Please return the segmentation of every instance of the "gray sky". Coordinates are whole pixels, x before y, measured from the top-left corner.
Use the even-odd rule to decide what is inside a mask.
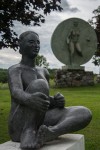
[[[50,44],[52,34],[57,25],[62,21],[69,18],[74,17],[80,18],[85,20],[88,21],[93,15],[92,11],[97,8],[100,4],[100,0],[62,0],[62,4],[63,10],[62,12],[52,12],[50,15],[46,16],[46,22],[39,27],[35,27],[23,26],[17,22],[15,22],[15,29],[18,34],[20,34],[25,31],[30,30],[32,30],[38,33],[40,37],[41,47],[40,54],[44,55],[49,63],[51,68],[60,68],[63,64],[58,61],[52,52]],[[7,68],[14,64],[18,63],[20,61],[21,57],[21,55],[17,52],[16,52],[12,49],[9,48],[7,49],[0,50],[0,68]],[[85,65],[85,69],[91,71],[95,72],[93,73],[98,73],[99,71],[98,67],[95,67],[91,61],[91,60],[86,64]]]

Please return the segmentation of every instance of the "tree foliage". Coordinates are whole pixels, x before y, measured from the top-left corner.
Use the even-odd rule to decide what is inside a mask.
[[[46,59],[43,55],[38,55],[36,58],[36,65],[41,67],[45,67],[48,68],[49,64]]]
[[[48,14],[52,11],[61,11],[62,9],[60,5],[61,0],[0,0],[0,33],[1,37],[0,44],[0,49],[10,47],[16,50],[18,46],[17,43],[18,39],[17,34],[14,29],[14,22],[17,21],[27,26],[27,25],[31,25],[35,26],[36,25],[40,25],[40,24],[45,22],[45,18],[44,16]]]
[[[89,20],[89,23],[94,27],[97,37],[97,43],[98,41],[97,45],[97,49],[93,58],[93,62],[94,64],[99,66],[100,64],[100,6],[98,6],[98,8],[93,11],[93,16],[91,20]]]

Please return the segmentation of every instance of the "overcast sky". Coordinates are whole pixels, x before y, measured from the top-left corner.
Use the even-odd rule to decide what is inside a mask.
[[[40,54],[44,55],[49,63],[51,68],[61,68],[62,64],[63,65],[65,64],[60,63],[56,58],[52,52],[50,44],[51,40],[52,33],[53,33],[57,25],[62,21],[69,18],[74,17],[80,18],[85,20],[88,21],[93,15],[92,11],[97,8],[100,4],[100,0],[62,0],[62,4],[63,10],[62,12],[52,12],[50,15],[46,16],[46,22],[39,27],[29,27],[23,26],[17,22],[15,24],[15,29],[18,34],[18,35],[25,31],[30,30],[32,30],[38,33],[40,37],[41,47]],[[0,51],[0,68],[7,68],[14,64],[18,63],[20,61],[21,57],[21,55],[17,52],[16,52],[12,49],[4,49]],[[85,70],[93,71],[95,73],[99,73],[99,71],[98,67],[95,67],[91,61],[91,59],[85,66]]]

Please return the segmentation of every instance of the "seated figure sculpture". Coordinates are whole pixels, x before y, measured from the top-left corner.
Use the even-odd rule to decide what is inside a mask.
[[[87,126],[90,122],[92,117],[91,112],[88,108],[81,106],[64,107],[65,103],[65,100],[63,95],[59,93],[55,94],[54,96],[50,96],[49,93],[49,74],[46,68],[42,68],[35,65],[35,59],[38,54],[40,47],[40,42],[38,34],[32,31],[27,31],[23,33],[22,33],[19,38],[19,45],[20,49],[19,51],[22,56],[21,62],[19,64],[11,66],[8,70],[9,88],[10,88],[11,98],[11,109],[9,117],[9,133],[12,140],[12,141],[16,142],[20,142],[20,145],[21,149],[29,150],[33,150],[39,148],[44,144],[49,141],[51,141],[55,139],[59,136],[67,133],[71,133],[78,130],[82,129]]]

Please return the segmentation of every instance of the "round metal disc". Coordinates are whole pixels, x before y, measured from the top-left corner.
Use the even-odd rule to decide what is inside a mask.
[[[87,62],[91,59],[95,52],[97,48],[97,38],[96,34],[94,30],[89,24],[89,23],[81,19],[77,18],[70,18],[60,23],[56,28],[52,36],[51,40],[51,44],[52,50],[57,59],[63,63],[67,65],[81,65]]]

